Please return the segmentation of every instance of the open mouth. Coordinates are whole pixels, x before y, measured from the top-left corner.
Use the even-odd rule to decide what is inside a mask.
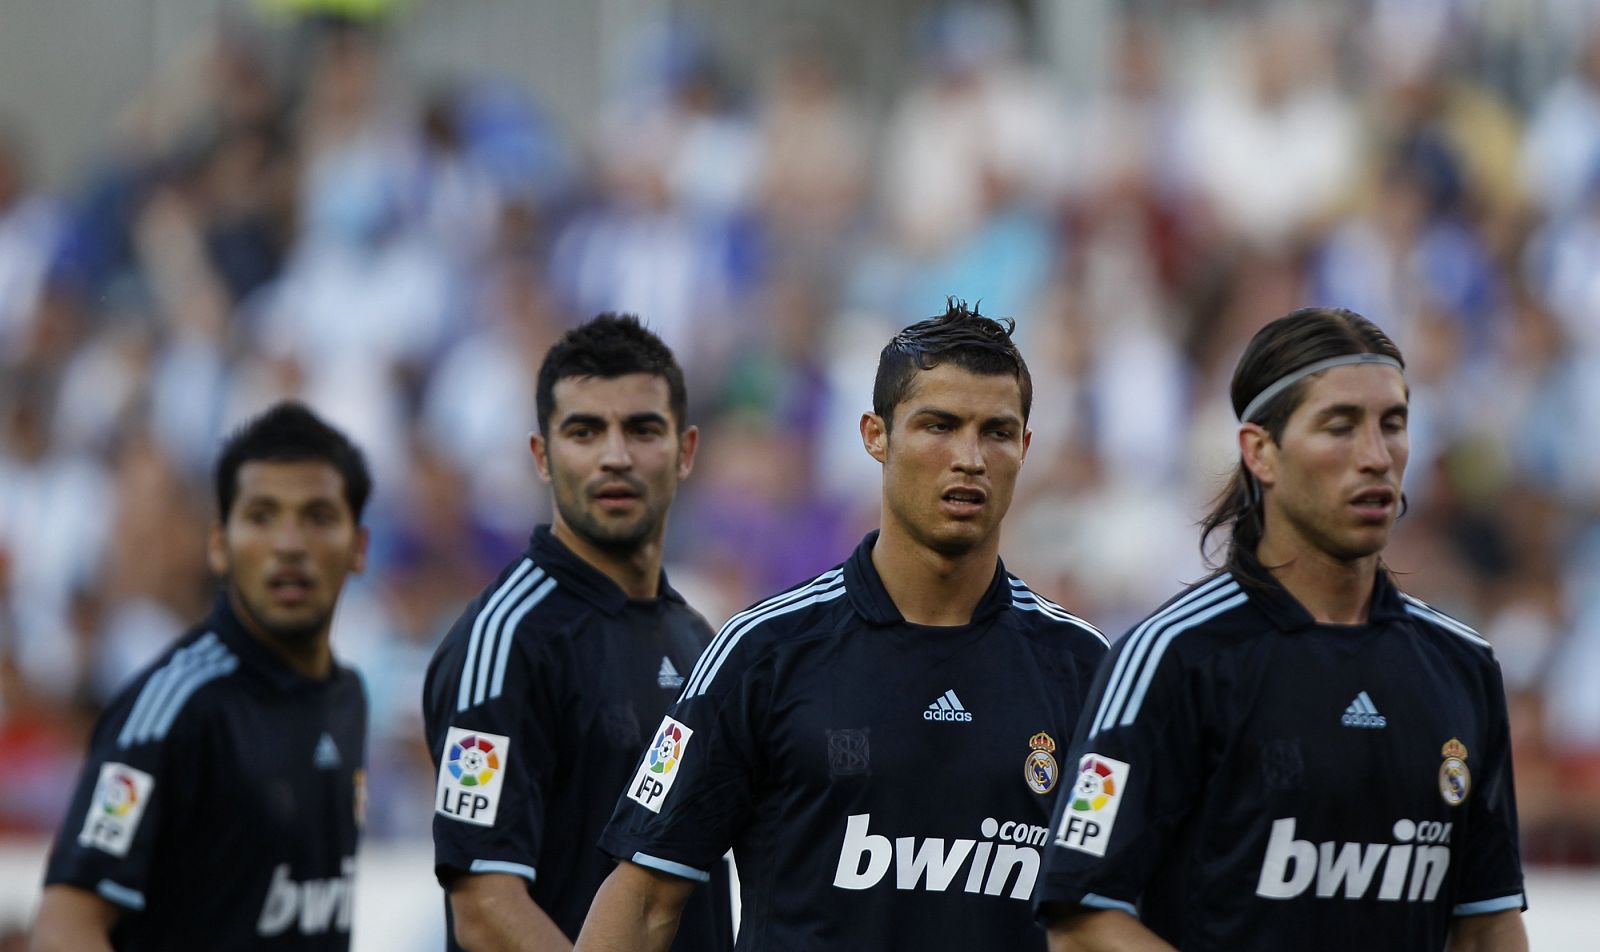
[[[640,499],[642,494],[630,486],[622,485],[610,485],[602,488],[594,493],[594,497],[603,508],[625,508],[631,506]]]
[[[1396,504],[1396,493],[1390,488],[1373,488],[1357,494],[1350,499],[1350,504],[1362,515],[1373,518],[1385,518]]]
[[[945,491],[941,497],[941,502],[945,510],[956,515],[972,515],[981,510],[987,501],[987,495],[983,490],[972,487],[955,487]]]
[[[308,598],[314,585],[310,577],[304,573],[296,571],[281,571],[270,576],[267,581],[268,590],[277,601],[284,602],[299,602]]]

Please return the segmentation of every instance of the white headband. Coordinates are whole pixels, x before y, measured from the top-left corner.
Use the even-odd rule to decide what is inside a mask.
[[[1239,417],[1241,423],[1252,422],[1255,415],[1270,401],[1292,385],[1309,376],[1337,366],[1363,364],[1387,365],[1403,372],[1403,368],[1399,361],[1386,355],[1374,353],[1358,353],[1330,358],[1315,362],[1283,376],[1260,392],[1246,407]]]

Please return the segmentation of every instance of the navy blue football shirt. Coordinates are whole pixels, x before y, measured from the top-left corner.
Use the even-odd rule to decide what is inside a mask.
[[[46,884],[69,884],[96,893],[126,910],[112,933],[113,947],[124,952],[185,949],[340,951],[348,949],[355,856],[363,813],[367,700],[357,673],[336,664],[329,678],[315,681],[300,674],[245,631],[223,597],[206,621],[186,634],[122,691],[95,726],[85,767],[47,867]]]
[[[1500,673],[1487,642],[1464,624],[1399,591],[1380,571],[1367,625],[1321,625],[1271,577],[1245,579],[1225,572],[1186,591],[1133,629],[1103,665],[1072,746],[1071,777],[1063,787],[1038,898],[1040,903],[1122,909],[1183,950],[1278,950],[1289,948],[1444,950],[1452,917],[1524,908],[1506,710]]]
[[[600,844],[615,857],[686,878],[702,880],[731,845],[738,863],[743,911],[737,949],[794,951],[847,949],[906,950],[1044,949],[1044,932],[1033,923],[1028,904],[1040,864],[1062,752],[1106,644],[1099,632],[1035,593],[997,564],[992,583],[967,626],[931,627],[909,624],[892,602],[872,564],[873,532],[845,564],[734,616],[706,650],[639,763]]]
[[[575,555],[544,526],[537,529],[527,550],[469,605],[440,645],[428,669],[423,700],[427,735],[437,770],[433,825],[436,873],[444,886],[463,873],[506,873],[524,878],[533,899],[570,938],[576,938],[595,892],[614,864],[595,844],[646,737],[683,686],[684,676],[712,634],[706,622],[662,579],[658,599],[633,601],[607,576]],[[732,944],[727,875],[721,870],[713,888],[696,890],[686,911],[686,925],[675,948],[683,952],[715,952]]]

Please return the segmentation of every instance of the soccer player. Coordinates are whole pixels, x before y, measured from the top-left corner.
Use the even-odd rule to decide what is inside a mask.
[[[530,437],[533,458],[554,499],[553,525],[536,528],[529,546],[468,607],[444,639],[427,671],[423,702],[428,742],[438,770],[433,828],[437,876],[447,893],[452,950],[568,950],[611,863],[595,846],[618,792],[628,780],[647,729],[663,715],[712,631],[668,584],[661,567],[669,506],[694,461],[699,432],[687,424],[685,379],[670,350],[633,316],[602,315],[565,334],[545,356],[537,380],[538,431]],[[680,949],[713,952],[731,943],[725,884],[720,896],[701,889]]]
[[[1106,641],[1099,633],[1008,573],[998,557],[1000,528],[1030,441],[1031,380],[1007,326],[953,302],[946,314],[905,328],[882,350],[870,411],[859,423],[865,448],[882,466],[882,522],[841,566],[734,616],[712,641],[635,769],[600,845],[620,862],[598,894],[578,946],[586,952],[665,950],[686,895],[732,845],[741,877],[742,917],[737,948],[753,950],[1042,950],[1046,939],[1028,909],[1058,778],[1057,745],[1069,737]]]
[[[1402,482],[1408,455],[1408,394],[1400,351],[1378,327],[1348,310],[1302,309],[1258,331],[1239,360],[1231,385],[1241,463],[1203,531],[1229,527],[1224,570],[1188,589],[1134,628],[1104,663],[1072,744],[1073,781],[1063,786],[1037,899],[1055,950],[1229,949],[1522,950],[1526,945],[1506,709],[1500,673],[1488,644],[1467,626],[1401,591],[1380,558],[1403,505]]]
[[[210,530],[209,560],[224,589],[210,615],[131,681],[95,725],[86,766],[55,844],[31,945],[34,952],[116,950],[348,950],[354,859],[362,820],[367,700],[358,674],[335,661],[330,648],[330,622],[346,577],[363,570],[368,536],[359,521],[372,484],[360,451],[303,405],[282,402],[236,431],[225,444],[214,473],[220,521]]]

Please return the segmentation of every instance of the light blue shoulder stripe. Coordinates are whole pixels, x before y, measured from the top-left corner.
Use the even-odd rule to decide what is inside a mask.
[[[1137,918],[1139,913],[1133,904],[1092,893],[1086,893],[1079,901],[1080,905],[1091,908],[1100,909],[1110,909],[1119,910]]]
[[[687,698],[705,693],[736,645],[746,633],[763,623],[784,615],[818,604],[838,599],[846,594],[846,587],[841,583],[837,587],[823,589],[806,597],[747,620],[724,644],[721,654],[705,672],[701,681],[693,692],[685,691],[683,697]]]
[[[680,697],[687,698],[702,693],[733,647],[747,629],[765,618],[781,614],[802,603],[810,604],[807,598],[816,594],[835,591],[844,594],[843,568],[836,568],[819,576],[801,587],[768,599],[735,615],[726,622],[698,659]]]
[[[532,589],[547,576],[543,568],[535,568],[506,596],[490,615],[485,630],[485,637],[481,644],[471,705],[478,705],[486,700],[492,680],[493,664],[498,652],[498,641],[509,642],[511,634],[505,624],[506,619],[520,604]]]
[[[165,706],[157,715],[146,740],[161,740],[167,735],[182,708],[195,693],[206,684],[235,671],[239,663],[235,656],[228,654],[188,673],[182,681],[175,683]]]
[[[118,736],[118,746],[122,748],[164,738],[182,707],[198,688],[209,681],[232,672],[238,665],[238,660],[220,641],[214,632],[209,632],[194,643],[174,653],[170,661],[147,680]]]
[[[125,886],[108,879],[102,879],[96,886],[97,893],[108,900],[118,905],[134,911],[142,911],[145,907],[146,901],[142,892]]]
[[[1479,646],[1492,649],[1492,645],[1472,628],[1434,608],[1421,600],[1409,595],[1402,593],[1401,598],[1407,603],[1406,611],[1414,616],[1433,623]]]
[[[493,679],[489,694],[490,699],[501,697],[503,691],[508,657],[517,627],[526,615],[544,599],[558,584],[554,577],[548,578],[506,619],[495,660]]]
[[[1119,654],[1088,735],[1092,740],[1100,731],[1108,730],[1116,723],[1137,679],[1141,677],[1146,656],[1168,626],[1206,610],[1240,591],[1238,583],[1225,574],[1197,588],[1147,619],[1128,636]]]
[[[1037,612],[1052,619],[1073,624],[1085,630],[1108,648],[1110,644],[1107,636],[1091,623],[1069,612],[1056,603],[1037,594],[1024,586],[1020,588],[1014,581],[1013,586],[1013,607],[1019,610]]]
[[[1522,892],[1514,895],[1456,905],[1452,910],[1452,915],[1459,916],[1474,916],[1515,909],[1521,909],[1524,903],[1524,898]]]
[[[480,649],[484,628],[491,614],[506,596],[535,565],[525,557],[508,578],[498,587],[475,617],[461,674],[458,696],[458,711],[463,711],[470,707],[476,664]]]
[[[536,872],[534,868],[526,865],[503,861],[476,859],[470,864],[469,873],[501,873],[513,875],[520,877],[531,883],[536,881]]]
[[[631,861],[637,865],[665,872],[678,877],[698,882],[707,882],[710,878],[710,873],[687,865],[649,855],[642,852],[637,852],[631,857]]]
[[[1249,597],[1241,591],[1234,596],[1167,628],[1156,643],[1148,662],[1143,669],[1136,689],[1120,722],[1123,727],[1133,723],[1156,673],[1162,656],[1169,645],[1178,635],[1247,602]]]

